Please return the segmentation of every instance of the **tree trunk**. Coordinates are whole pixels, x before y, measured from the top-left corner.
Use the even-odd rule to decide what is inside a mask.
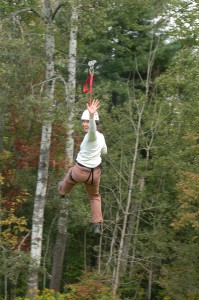
[[[61,204],[61,207],[59,215],[58,226],[58,232],[56,241],[54,249],[53,262],[52,270],[51,274],[52,278],[50,284],[50,289],[54,289],[55,291],[59,291],[61,281],[63,265],[64,255],[65,254],[66,238],[67,230],[66,221],[68,218],[68,202],[64,200]]]
[[[69,48],[69,54],[68,71],[69,75],[68,80],[68,87],[66,100],[68,105],[67,127],[66,144],[65,150],[66,162],[66,172],[73,162],[74,145],[73,130],[74,107],[75,99],[76,77],[76,62],[77,40],[77,34],[78,26],[77,28],[78,14],[78,10],[75,4],[72,8],[71,19],[70,41]],[[61,205],[61,209],[59,215],[59,219],[58,223],[63,225],[58,226],[58,231],[55,244],[51,277],[50,288],[56,291],[60,290],[61,281],[63,265],[66,244],[67,232],[68,210],[68,201],[63,201]]]
[[[2,153],[4,149],[4,135],[5,119],[5,115],[4,108],[2,108],[2,111],[0,113],[0,153]]]
[[[47,187],[48,179],[49,159],[51,140],[52,125],[51,116],[54,99],[54,83],[53,79],[54,75],[54,33],[52,21],[50,5],[50,1],[44,1],[44,15],[47,21],[46,26],[46,42],[46,82],[45,97],[51,101],[51,106],[48,111],[46,115],[48,119],[43,122],[42,128],[42,132],[39,161],[37,182],[36,191],[34,202],[34,206],[32,222],[31,250],[31,260],[29,268],[28,294],[30,290],[33,297],[38,287],[39,271],[41,260],[42,247],[43,231],[44,213],[46,198]]]
[[[152,287],[153,277],[153,273],[151,269],[149,272],[148,278],[149,276],[148,281],[148,287],[147,300],[151,300],[152,298],[151,299],[152,293]]]
[[[42,244],[43,232],[44,210],[45,206],[46,195],[48,174],[49,159],[49,155],[51,139],[51,131],[52,129],[51,122],[45,122],[42,127],[42,135],[40,153],[38,174],[36,192],[34,202],[34,206],[32,222],[31,250],[31,258],[29,278],[28,285],[28,289],[34,291],[38,290],[38,273],[40,265],[41,259]]]
[[[110,246],[110,248],[107,261],[106,264],[106,271],[109,275],[109,273],[113,265],[114,263],[115,265],[116,254],[117,250],[116,249],[116,245],[118,233],[118,231],[120,231],[119,225],[121,210],[122,212],[122,199],[121,194],[122,182],[121,177],[120,175],[118,184],[119,188],[119,196],[115,195],[115,192],[111,190],[113,194],[114,199],[115,198],[118,205],[118,206],[114,220],[113,227],[111,228],[112,234]],[[120,170],[121,170],[123,163],[123,154],[121,150],[120,161]],[[113,271],[113,279],[114,277],[115,271]]]
[[[123,223],[121,231],[121,235],[118,253],[116,268],[114,276],[113,293],[114,298],[116,295],[117,289],[119,285],[120,271],[123,256],[123,252],[125,236],[126,232],[128,219],[130,210],[132,191],[132,187],[133,189],[135,170],[138,152],[139,136],[140,138],[141,122],[142,115],[144,108],[144,103],[141,111],[141,113],[140,111],[136,132],[136,139],[134,152],[134,156],[131,168],[129,179],[129,184],[127,200],[126,207],[124,211],[124,216]]]
[[[122,275],[126,274],[129,261],[130,261],[129,257],[130,255],[130,251],[132,247],[132,243],[133,235],[135,236],[135,228],[136,220],[139,216],[139,214],[140,204],[135,204],[132,209],[131,209],[129,218],[128,223],[127,233],[125,237],[123,253],[123,257],[120,270],[120,274]]]

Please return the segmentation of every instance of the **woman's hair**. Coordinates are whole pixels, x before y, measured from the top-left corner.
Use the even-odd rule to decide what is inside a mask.
[[[99,121],[95,121],[96,123],[97,131],[101,133],[103,133],[103,130],[101,126],[100,125]]]

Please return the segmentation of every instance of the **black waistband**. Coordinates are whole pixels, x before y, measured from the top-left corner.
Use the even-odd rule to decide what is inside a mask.
[[[94,169],[83,165],[80,163],[76,161],[76,164],[82,167],[90,169]]]
[[[76,164],[82,167],[89,169],[94,169],[99,167],[102,168],[101,165],[101,164],[93,168],[85,166],[80,163],[76,161]]]

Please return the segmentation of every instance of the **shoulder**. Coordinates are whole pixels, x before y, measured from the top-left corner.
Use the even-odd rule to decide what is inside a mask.
[[[96,132],[97,138],[97,139],[101,141],[105,141],[105,138],[103,134],[98,131]]]
[[[101,132],[97,131],[96,132],[97,136],[101,137],[102,138],[103,137],[104,139],[104,136]]]

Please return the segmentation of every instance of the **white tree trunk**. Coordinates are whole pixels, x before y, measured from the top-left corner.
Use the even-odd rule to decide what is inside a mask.
[[[71,14],[71,19],[70,40],[69,45],[68,68],[68,73],[69,73],[67,89],[66,94],[67,114],[67,118],[66,122],[67,126],[66,141],[65,151],[66,165],[66,172],[73,162],[74,148],[73,127],[75,95],[76,81],[76,63],[77,41],[77,33],[78,29],[77,25],[78,19],[78,9],[74,2],[73,4]],[[56,290],[54,291],[59,291],[61,282],[61,277],[62,273],[66,242],[67,234],[68,210],[68,201],[62,201],[60,210],[59,214],[58,227],[58,231],[54,250],[53,261],[51,276],[50,288]]]
[[[43,228],[44,212],[46,195],[48,174],[49,156],[50,147],[51,139],[51,131],[52,129],[51,122],[45,122],[42,127],[42,134],[40,151],[39,166],[38,173],[37,184],[34,202],[34,208],[32,222],[31,250],[31,256],[30,271],[29,278],[28,289],[34,292],[38,287],[38,273],[40,265],[41,257],[42,244],[43,232]]]
[[[71,20],[70,41],[69,46],[68,67],[68,75],[69,73],[68,82],[68,88],[67,103],[69,114],[68,112],[67,123],[67,134],[65,151],[66,155],[66,160],[70,165],[73,161],[74,149],[74,140],[73,136],[74,130],[73,128],[74,124],[73,118],[74,120],[74,106],[75,100],[76,78],[76,59],[77,47],[78,17],[78,9],[76,5],[73,5],[71,15]]]
[[[52,109],[54,102],[54,83],[53,79],[54,75],[54,33],[52,21],[52,13],[50,8],[50,4],[49,0],[44,0],[43,13],[46,21],[46,31],[45,35],[46,37],[45,43],[46,49],[46,74],[45,78],[46,82],[45,97],[50,101],[51,105],[48,112],[46,112],[46,118],[48,119],[43,122],[42,129],[40,152],[36,190],[34,202],[34,206],[32,224],[31,249],[31,260],[29,269],[28,292],[32,291],[33,298],[38,286],[39,269],[41,261],[42,245],[43,233],[44,211],[45,207],[47,186],[48,180],[49,158],[50,149],[51,141],[52,123],[51,118]]]

